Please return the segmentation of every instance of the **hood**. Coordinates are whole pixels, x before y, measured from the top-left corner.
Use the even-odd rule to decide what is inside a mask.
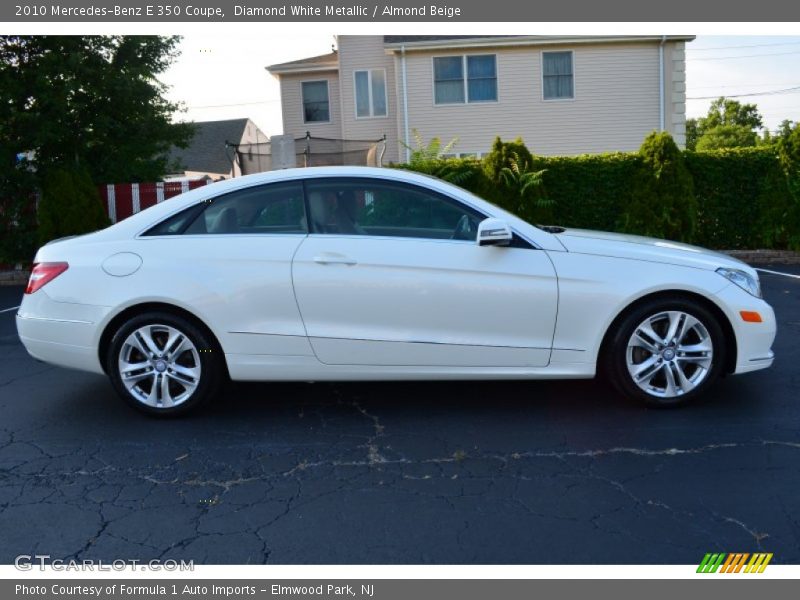
[[[722,253],[683,243],[641,236],[579,229],[564,228],[563,232],[555,234],[569,252],[595,255],[608,256],[713,270],[720,267],[737,268],[756,275],[755,270],[744,262]]]

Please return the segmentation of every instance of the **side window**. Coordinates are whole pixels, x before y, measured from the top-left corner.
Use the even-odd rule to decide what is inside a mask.
[[[149,229],[142,235],[149,236],[176,235],[181,234],[188,225],[196,216],[202,207],[198,205],[194,205],[168,218]]]
[[[277,183],[238,190],[207,201],[205,209],[198,215],[184,231],[185,234],[264,234],[307,233],[302,186],[297,183]]]
[[[319,81],[314,81],[302,82],[301,86],[302,92],[304,123],[323,122],[330,122],[330,108],[328,82],[324,80]]]
[[[543,100],[574,99],[574,76],[573,55],[572,51],[560,51],[558,52],[542,52],[543,83]]]
[[[308,180],[306,186],[311,214],[312,230],[317,233],[441,239],[476,240],[477,224],[484,218],[478,212],[446,197],[413,185],[369,179],[343,179]]]

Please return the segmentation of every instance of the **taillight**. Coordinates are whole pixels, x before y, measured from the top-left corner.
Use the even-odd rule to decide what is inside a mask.
[[[31,294],[35,292],[67,270],[69,266],[67,262],[45,262],[43,263],[34,263],[26,289],[24,294]]]

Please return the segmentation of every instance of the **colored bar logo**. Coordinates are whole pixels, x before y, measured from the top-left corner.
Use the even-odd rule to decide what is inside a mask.
[[[696,571],[698,573],[763,573],[773,556],[773,553],[706,553]]]

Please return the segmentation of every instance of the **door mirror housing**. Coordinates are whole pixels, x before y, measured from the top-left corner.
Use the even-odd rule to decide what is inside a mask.
[[[513,233],[509,225],[501,219],[493,218],[487,218],[479,223],[476,240],[479,246],[507,246],[511,244],[513,237]]]

